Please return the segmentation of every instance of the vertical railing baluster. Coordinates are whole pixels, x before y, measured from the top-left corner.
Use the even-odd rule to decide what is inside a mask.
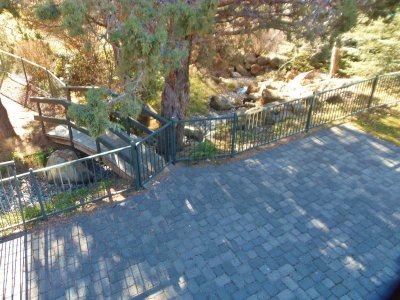
[[[37,196],[41,211],[42,215],[42,219],[45,220],[47,219],[47,215],[45,209],[43,201],[43,197],[42,193],[41,188],[38,183],[35,175],[32,168],[29,169],[29,174],[31,183],[33,186],[33,190],[36,191]]]
[[[234,157],[235,153],[236,141],[237,130],[238,124],[238,117],[236,111],[233,116],[233,120],[232,133],[231,153],[231,157]]]
[[[314,105],[316,95],[314,94],[312,98],[311,99],[310,105],[307,117],[306,127],[305,129],[307,133],[310,130],[312,122],[313,107]]]
[[[377,75],[374,79],[372,86],[371,93],[368,101],[368,105],[367,107],[368,109],[371,108],[372,103],[374,94],[376,89],[379,78],[379,75]]]

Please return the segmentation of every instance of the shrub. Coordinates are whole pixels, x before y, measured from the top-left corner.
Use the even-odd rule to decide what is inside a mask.
[[[191,160],[192,159],[198,159],[211,158],[215,156],[219,151],[217,146],[213,143],[209,141],[205,141],[200,143],[195,147],[195,148],[190,155]]]
[[[23,213],[25,217],[26,220],[30,220],[35,218],[38,217],[42,216],[42,214],[41,209],[39,204],[38,203],[36,204],[31,206],[27,206],[23,208]]]

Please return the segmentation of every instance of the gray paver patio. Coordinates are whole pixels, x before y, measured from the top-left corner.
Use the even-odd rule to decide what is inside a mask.
[[[167,298],[192,299],[269,299],[326,299],[330,298],[357,299],[381,299],[389,290],[400,271],[400,148],[343,125],[320,131],[311,136],[282,145],[221,166],[173,167],[170,176],[148,191],[131,199],[124,204],[102,209],[91,215],[77,215],[65,224],[47,226],[0,244],[0,296],[19,298],[62,299],[142,298],[161,299]]]

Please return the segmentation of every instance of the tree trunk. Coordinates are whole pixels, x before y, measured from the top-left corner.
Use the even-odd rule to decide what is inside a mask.
[[[329,75],[331,78],[335,76],[339,69],[340,55],[340,43],[338,39],[334,44],[332,51],[330,64],[330,68]]]
[[[2,103],[1,98],[0,100],[0,140],[1,140],[8,138],[17,136],[12,125],[9,119],[7,111]]]
[[[165,118],[169,120],[172,118],[176,118],[178,120],[182,120],[185,118],[187,103],[188,105],[190,94],[189,69],[190,54],[182,60],[182,64],[180,68],[173,70],[171,70],[165,79],[163,92],[162,93],[162,102],[161,115]],[[183,140],[184,128],[183,124],[178,124],[176,131],[176,141],[177,151],[181,148]],[[191,49],[191,42],[190,45],[189,49]]]

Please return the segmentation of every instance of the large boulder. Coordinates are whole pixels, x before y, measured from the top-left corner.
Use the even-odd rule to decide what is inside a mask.
[[[273,69],[277,69],[283,65],[284,63],[288,61],[288,58],[287,58],[283,56],[275,56],[270,58],[269,64]]]
[[[270,59],[267,57],[263,56],[259,56],[257,59],[257,64],[261,66],[265,66],[269,65]]]
[[[62,184],[66,184],[83,183],[91,181],[93,177],[93,173],[85,166],[80,162],[69,165],[61,167],[56,167],[49,170],[47,174],[47,178],[50,183]],[[50,155],[47,162],[46,167],[53,166],[77,160],[78,158],[75,152],[71,150],[66,149],[64,150],[57,150]]]
[[[262,72],[263,68],[257,64],[252,64],[254,65],[251,65],[250,73],[255,76],[259,75]]]
[[[249,74],[245,67],[243,65],[239,64],[238,63],[235,67],[236,71],[237,72],[243,76],[248,76]]]
[[[285,100],[274,90],[273,90],[265,88],[262,93],[262,104],[266,104],[277,101],[279,102],[283,102]]]
[[[243,62],[246,64],[253,65],[251,64],[256,64],[257,62],[257,58],[256,54],[252,53],[247,53],[249,54],[244,55]]]
[[[201,142],[204,140],[204,135],[205,135],[202,129],[203,128],[201,128],[197,126],[185,126],[184,129],[184,134],[187,138],[195,140]]]
[[[223,111],[232,109],[234,107],[229,98],[223,95],[214,95],[216,96],[211,96],[209,100],[210,100],[210,107],[218,111]]]
[[[250,84],[247,89],[247,93],[249,94],[254,93],[256,93],[260,91],[260,88],[256,82],[251,84]]]

